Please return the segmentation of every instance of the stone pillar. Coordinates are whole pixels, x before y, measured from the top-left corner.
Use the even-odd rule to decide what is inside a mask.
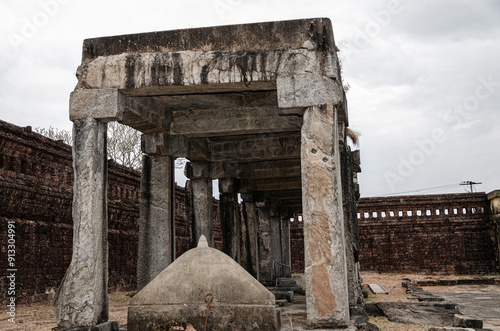
[[[174,161],[171,156],[163,155],[150,155],[144,154],[143,159],[141,186],[138,264],[137,269],[137,286],[139,291],[152,280],[175,259],[175,204]]]
[[[349,146],[339,137],[341,141],[340,148],[341,167],[343,200],[344,224],[344,229],[346,253],[347,279],[348,283],[349,305],[351,307],[358,306],[363,304],[363,298],[361,281],[358,268],[359,255],[358,236],[359,231],[358,226],[357,211],[356,207],[357,197],[353,176],[355,174],[354,169],[354,160]]]
[[[73,156],[74,178],[72,214],[73,220],[73,246],[72,259],[54,299],[55,312],[59,328],[64,329],[95,326],[108,320],[108,307],[107,284],[108,280],[107,201],[107,164],[106,137],[107,125],[93,118],[74,119],[73,130]]]
[[[259,281],[259,269],[258,246],[258,230],[257,211],[254,198],[253,193],[246,193],[242,194],[243,204],[243,208],[242,209],[243,213],[242,224],[244,221],[246,229],[245,233],[247,238],[246,241],[246,251],[247,255],[246,259],[247,271]]]
[[[303,216],[305,251],[305,263],[307,322],[310,328],[346,327],[349,322],[349,306],[347,284],[342,198],[342,190],[340,176],[337,116],[337,110],[330,105],[308,107],[304,114],[303,124],[301,132],[301,159]]]
[[[490,214],[492,227],[495,234],[495,239],[496,261],[496,265],[499,270],[500,268],[500,190],[491,191],[487,196],[490,202]]]
[[[290,220],[287,214],[280,215],[281,235],[280,234],[281,242],[281,263],[282,263],[291,267],[291,259],[290,236]]]
[[[191,183],[193,212],[192,229],[193,237],[193,243],[197,244],[202,234],[206,237],[209,247],[214,247],[213,218],[213,206],[212,181],[209,176],[210,167],[208,162],[200,162],[190,162],[186,164],[185,171],[186,177],[191,178]]]
[[[281,238],[281,218],[279,212],[277,208],[271,208],[270,213],[271,219],[270,223],[271,255],[271,263],[273,262],[282,263]],[[281,265],[277,265],[275,271],[273,273],[273,279],[281,275],[274,273],[276,270],[278,273],[281,269]]]
[[[238,200],[235,185],[235,180],[231,178],[224,178],[219,180],[219,190],[220,194],[219,205],[219,218],[222,230],[223,242],[223,246],[222,251],[231,257],[240,264],[241,259],[240,250],[241,235],[240,216]]]
[[[272,273],[272,266],[271,243],[271,214],[270,208],[260,201],[258,204],[257,202],[258,212],[258,248],[259,270],[259,281],[264,284],[273,284]]]

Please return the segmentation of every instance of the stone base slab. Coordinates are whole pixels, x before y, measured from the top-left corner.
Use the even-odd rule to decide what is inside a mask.
[[[115,321],[111,322],[107,321],[109,322],[102,323],[98,325],[94,326],[84,327],[79,327],[67,329],[53,328],[52,331],[119,331],[119,327],[118,322]]]
[[[155,305],[133,306],[129,307],[128,314],[128,320],[127,331],[150,331],[157,330],[158,326],[186,324],[192,324],[196,330],[204,330],[206,317],[207,308],[206,304],[196,305]],[[276,310],[274,306],[256,305],[221,305],[213,304],[210,308],[207,327],[206,331],[232,330],[232,328],[239,331],[256,330],[276,331],[280,329],[278,325]]]

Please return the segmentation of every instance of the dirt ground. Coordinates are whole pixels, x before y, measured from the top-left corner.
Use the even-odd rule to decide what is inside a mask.
[[[9,316],[5,314],[2,314],[0,320],[0,330],[5,331],[23,330],[30,331],[48,331],[57,326],[53,305],[49,302],[19,305],[16,308],[16,315],[15,324],[8,321]],[[127,308],[131,297],[126,295],[134,292],[114,292],[109,295],[109,304],[110,302],[109,317],[109,321],[118,321],[120,325],[127,324]]]
[[[16,306],[16,324],[8,322],[8,315],[3,313],[0,318],[0,330],[9,331],[19,330],[40,331],[47,331],[57,326],[53,308],[50,302],[21,305]],[[372,294],[364,301],[369,302],[412,302],[401,285],[404,277],[413,280],[454,279],[469,278],[472,276],[464,277],[460,276],[438,275],[429,276],[427,275],[403,274],[394,274],[360,273],[365,285],[375,283],[383,287],[389,293],[388,295],[380,294],[376,295]],[[127,323],[127,307],[131,298],[129,292],[115,292],[110,294],[109,298],[110,302],[110,321],[118,321],[121,326]],[[371,317],[370,322],[376,325],[383,331],[427,331],[432,325],[408,325],[397,323],[393,323],[382,317]],[[425,290],[440,291],[445,291],[450,288],[444,287],[433,287]]]
[[[371,292],[368,298],[364,302],[417,302],[414,300],[408,299],[408,294],[406,294],[406,289],[402,287],[403,278],[407,278],[416,281],[447,279],[453,280],[460,279],[468,279],[474,277],[473,275],[462,276],[448,275],[430,275],[408,274],[383,274],[363,272],[361,276],[364,282],[366,290],[368,289],[367,284],[379,284],[389,293],[388,295],[380,294],[376,295]],[[378,326],[383,331],[400,331],[404,330],[413,331],[426,331],[434,325],[410,325],[390,322],[384,317],[370,317],[370,322]],[[450,287],[444,286],[429,286],[427,287],[422,287],[425,291],[433,292],[450,291]]]

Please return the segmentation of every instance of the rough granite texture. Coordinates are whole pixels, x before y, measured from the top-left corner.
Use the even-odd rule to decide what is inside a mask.
[[[307,317],[308,324],[316,326],[329,327],[343,327],[349,325],[349,306],[347,284],[346,258],[344,243],[344,230],[342,204],[342,191],[338,189],[340,185],[340,169],[337,124],[337,111],[331,106],[309,107],[304,114],[304,124],[302,128],[302,189],[305,262]]]
[[[107,295],[108,273],[108,252],[107,231],[108,227],[107,210],[107,178],[106,135],[107,125],[91,118],[75,121],[73,128],[73,150],[74,168],[74,189],[72,214],[74,225],[73,257],[54,299],[55,312],[59,327],[64,328],[79,326],[92,326],[108,321],[108,299]]]

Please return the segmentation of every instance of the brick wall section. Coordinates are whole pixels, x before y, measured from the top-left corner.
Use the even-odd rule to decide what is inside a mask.
[[[359,199],[358,212],[360,232],[359,242],[360,250],[360,264],[362,270],[375,270],[383,272],[442,273],[469,274],[487,273],[494,271],[494,241],[489,216],[488,200],[485,193],[453,194],[367,198]]]
[[[0,120],[0,239],[1,249],[0,260],[4,266],[0,270],[0,301],[4,300],[7,293],[6,289],[7,233],[7,222],[14,219],[16,227],[16,274],[17,298],[19,302],[37,301],[46,297],[45,292],[51,288],[57,288],[71,260],[73,231],[71,214],[73,175],[71,147],[61,142],[54,141],[32,132],[30,128],[21,128]],[[109,287],[135,287],[138,243],[140,182],[140,173],[110,161],[108,167]],[[182,255],[189,248],[189,238],[185,213],[185,192],[183,187],[176,187],[176,256]],[[220,246],[220,227],[217,214],[218,201],[214,201],[214,212],[216,244]]]

